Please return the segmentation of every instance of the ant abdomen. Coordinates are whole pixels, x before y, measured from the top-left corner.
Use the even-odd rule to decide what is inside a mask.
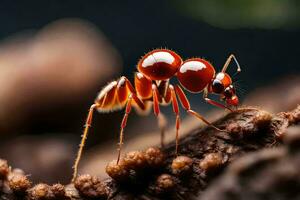
[[[173,51],[166,49],[156,49],[146,54],[138,63],[137,67],[138,71],[145,75],[152,80],[164,80],[169,79],[176,74],[178,70],[182,63],[182,60],[180,56]]]
[[[130,97],[134,100],[132,104],[134,107],[138,109],[138,111],[142,111],[145,110],[145,106],[143,101],[141,100],[145,98],[139,98],[141,94],[142,95],[146,98],[151,98],[152,96],[151,81],[147,80],[144,78],[139,82],[138,82],[136,77],[136,85],[137,90],[135,90],[135,89],[126,77],[122,76],[122,77],[115,81],[113,81],[107,84],[99,93],[95,101],[96,107],[99,112],[110,112],[114,111],[119,110],[125,107],[127,102]],[[146,90],[142,90],[140,87],[144,86],[147,90],[147,84],[151,84],[149,85],[151,94],[147,94]]]
[[[116,102],[115,104],[116,98],[116,93],[117,81],[113,81],[104,87],[99,93],[95,101],[95,103],[99,112],[107,112],[113,110],[114,107],[116,107]]]
[[[97,106],[97,110],[100,112],[108,112],[117,110],[121,109],[125,106],[129,93],[129,89],[127,88],[123,77],[122,76],[119,80],[110,82],[110,83],[105,86],[99,93],[95,101],[95,103]]]

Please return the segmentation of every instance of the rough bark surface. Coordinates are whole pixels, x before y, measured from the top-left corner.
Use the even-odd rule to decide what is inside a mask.
[[[195,130],[180,140],[179,153],[182,157],[175,160],[175,143],[173,142],[167,145],[163,151],[153,148],[140,152],[130,152],[121,161],[119,166],[111,162],[107,170],[114,179],[100,180],[96,177],[85,175],[79,176],[75,183],[65,186],[58,184],[51,186],[44,184],[38,184],[33,186],[28,177],[20,170],[12,170],[3,159],[0,163],[0,199],[89,199],[93,198],[102,199],[210,199],[220,199],[220,194],[224,200],[233,197],[248,197],[252,199],[260,199],[255,194],[261,192],[255,189],[258,182],[261,188],[267,189],[272,197],[282,197],[277,195],[280,185],[276,185],[285,173],[290,173],[287,180],[288,184],[295,183],[294,188],[280,188],[284,190],[292,190],[296,192],[299,185],[299,172],[294,170],[295,166],[299,166],[299,154],[295,144],[299,144],[299,136],[288,137],[287,144],[280,147],[288,127],[300,122],[300,105],[291,112],[284,112],[274,115],[258,108],[250,107],[242,108],[218,120],[214,124],[227,132],[217,131],[209,127]],[[270,150],[265,151],[239,159],[246,154],[266,148]],[[234,160],[239,160],[232,167],[227,168]],[[261,181],[262,176],[268,176],[267,181]],[[246,193],[248,184],[251,189]],[[299,131],[292,135],[300,135]],[[285,165],[286,161],[290,165]]]
[[[278,148],[266,149],[249,154],[239,159],[230,165],[224,174],[221,176],[213,183],[209,187],[203,194],[199,196],[199,199],[204,200],[216,200],[243,199],[247,200],[254,199],[258,200],[269,199],[300,199],[300,173],[299,169],[300,163],[300,125],[289,128],[286,133],[285,140],[286,145]]]

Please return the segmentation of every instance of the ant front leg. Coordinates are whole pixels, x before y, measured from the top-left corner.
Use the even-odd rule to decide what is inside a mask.
[[[81,158],[83,149],[84,148],[88,133],[90,126],[91,128],[93,114],[95,109],[96,108],[100,105],[96,104],[94,104],[90,107],[89,112],[86,121],[86,122],[84,126],[84,130],[81,141],[77,155],[74,166],[73,167],[74,171],[73,174],[72,182],[74,182],[77,177],[78,173],[78,168],[79,162]]]
[[[206,88],[203,95],[204,100],[208,103],[215,106],[223,109],[227,109],[232,112],[233,112],[233,110],[225,105],[224,105],[209,98],[208,97],[208,93]]]
[[[211,123],[207,120],[201,115],[195,111],[191,109],[190,104],[186,96],[183,91],[179,85],[176,85],[175,88],[176,93],[178,96],[181,103],[183,107],[186,111],[188,113],[201,120],[205,123],[218,131],[224,132],[228,132],[225,130],[220,129]]]

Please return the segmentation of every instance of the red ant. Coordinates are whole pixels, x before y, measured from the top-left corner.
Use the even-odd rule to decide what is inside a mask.
[[[134,79],[135,87],[131,84],[127,78],[123,76],[116,81],[113,81],[103,88],[96,99],[94,104],[90,107],[77,157],[74,166],[73,182],[77,176],[78,166],[87,136],[89,128],[92,122],[93,111],[96,109],[100,112],[107,112],[119,110],[125,107],[125,113],[121,125],[117,162],[119,163],[123,140],[123,135],[129,114],[131,111],[132,106],[138,111],[145,112],[150,110],[153,102],[153,111],[159,122],[161,119],[159,104],[164,105],[172,103],[173,110],[176,117],[176,156],[178,152],[178,141],[180,122],[179,108],[177,99],[178,98],[186,112],[198,118],[208,125],[219,131],[223,131],[212,124],[198,113],[191,109],[190,104],[180,85],[172,85],[168,82],[172,77],[176,76],[183,88],[192,93],[198,93],[204,91],[204,98],[206,102],[218,107],[227,109],[232,111],[229,106],[237,106],[239,101],[232,83],[231,77],[225,73],[230,63],[233,59],[237,65],[237,72],[242,71],[234,55],[230,55],[225,63],[221,72],[216,74],[215,70],[211,63],[201,58],[192,58],[183,62],[181,57],[173,51],[166,49],[156,49],[151,51],[141,58],[137,65],[137,71]],[[227,105],[224,105],[208,98],[208,93],[214,93],[220,95],[221,99],[225,101]]]

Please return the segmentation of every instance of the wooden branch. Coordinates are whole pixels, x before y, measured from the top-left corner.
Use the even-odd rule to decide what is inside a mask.
[[[208,187],[205,192],[199,195],[198,199],[205,200],[219,200],[242,199],[300,199],[300,174],[299,170],[300,162],[300,125],[291,127],[286,131],[284,142],[287,145],[277,148],[265,149],[251,153],[239,159],[231,164],[222,176],[221,176]]]
[[[242,108],[225,116],[214,123],[218,127],[228,132],[220,132],[208,127],[201,129],[196,129],[181,139],[179,150],[180,156],[175,159],[175,145],[174,141],[167,145],[163,151],[156,148],[150,148],[144,151],[138,151],[130,152],[124,156],[119,165],[114,162],[109,163],[106,171],[114,179],[100,180],[96,177],[88,175],[82,175],[78,177],[74,184],[70,184],[66,186],[58,184],[51,186],[44,184],[38,184],[33,187],[27,176],[20,170],[12,170],[3,159],[0,163],[0,191],[1,199],[86,199],[90,198],[105,199],[189,199],[198,198],[202,193],[219,174],[223,172],[228,165],[245,154],[268,147],[272,147],[279,146],[285,134],[287,127],[299,123],[300,119],[300,105],[295,110],[274,115],[258,108],[248,107]]]

